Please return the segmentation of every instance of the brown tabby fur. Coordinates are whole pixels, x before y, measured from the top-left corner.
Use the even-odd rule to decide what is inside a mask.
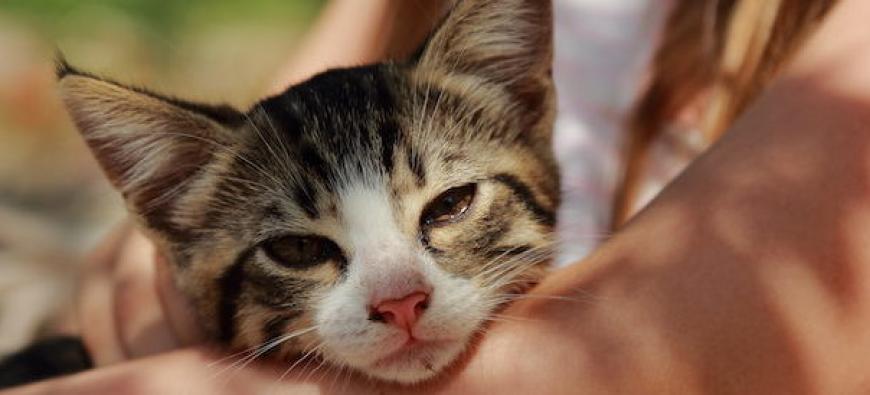
[[[78,71],[62,61],[59,70],[61,95],[76,124],[112,183],[120,190],[139,224],[170,259],[179,288],[195,302],[204,324],[217,338],[241,348],[256,346],[315,323],[314,313],[321,298],[344,281],[350,265],[359,265],[344,229],[345,195],[361,185],[388,190],[395,224],[419,253],[433,259],[442,271],[480,285],[482,298],[497,306],[508,291],[525,288],[541,276],[552,249],[555,212],[559,203],[559,175],[550,144],[555,102],[551,73],[551,10],[548,0],[466,0],[456,4],[414,60],[328,71],[260,102],[247,111],[189,103],[123,85]],[[259,252],[262,242],[286,234],[314,234],[331,239],[343,250],[343,257],[315,267],[299,270],[278,265]],[[463,221],[430,230],[421,226],[420,214],[427,203],[449,188],[473,182],[479,186],[470,214]],[[318,332],[312,330],[272,349],[282,356],[298,354],[319,343]],[[496,264],[509,265],[496,271],[501,277],[488,276]],[[382,219],[371,218],[375,229]]]

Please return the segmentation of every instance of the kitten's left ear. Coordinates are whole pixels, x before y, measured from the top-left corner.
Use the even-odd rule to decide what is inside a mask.
[[[173,194],[179,191],[223,148],[233,144],[231,132],[225,123],[243,115],[226,108],[208,107],[180,101],[124,86],[76,71],[60,61],[58,74],[61,97],[73,120],[102,168],[115,187],[121,191],[128,205],[155,229],[171,207]]]
[[[512,93],[518,96],[539,96],[551,87],[552,45],[552,5],[550,0],[457,0],[442,23],[430,37],[419,52],[416,63],[419,67],[440,69],[446,72],[476,75],[503,85]]]

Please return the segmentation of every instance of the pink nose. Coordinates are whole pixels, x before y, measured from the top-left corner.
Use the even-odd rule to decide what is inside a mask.
[[[410,333],[410,331],[428,306],[428,299],[429,295],[423,292],[415,292],[398,299],[388,300],[381,302],[374,306],[371,317],[373,320],[382,321],[406,330]]]

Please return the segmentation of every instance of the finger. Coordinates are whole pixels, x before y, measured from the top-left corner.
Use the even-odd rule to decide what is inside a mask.
[[[183,346],[188,346],[200,343],[205,339],[204,331],[195,319],[196,313],[189,301],[177,288],[168,262],[159,252],[155,252],[154,258],[157,277],[157,291],[165,316],[179,343]]]
[[[127,355],[132,358],[136,358],[174,349],[178,344],[163,312],[156,286],[157,276],[153,260],[154,246],[141,232],[136,231],[131,233],[123,250],[119,257],[114,280],[114,315],[120,338]]]
[[[110,233],[108,237],[95,249],[85,261],[83,269],[77,304],[78,326],[80,329],[82,339],[96,366],[102,366],[121,361],[127,358],[117,334],[113,311],[113,282],[112,275],[118,256],[131,229],[129,223],[124,223]]]

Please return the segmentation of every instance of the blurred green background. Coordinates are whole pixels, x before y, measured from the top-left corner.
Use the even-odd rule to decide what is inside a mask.
[[[243,108],[257,99],[275,79],[276,72],[292,55],[294,47],[321,7],[323,1],[309,0],[191,0],[183,1],[127,0],[0,0],[0,211],[39,220],[47,220],[77,234],[67,234],[68,241],[77,245],[94,234],[82,230],[91,227],[104,228],[107,219],[118,215],[118,203],[106,187],[57,100],[53,83],[51,60],[56,47],[76,67],[131,84],[146,86],[160,92],[196,100],[227,102]],[[0,235],[15,228],[0,217]]]
[[[108,185],[60,105],[56,92],[52,61],[56,49],[60,49],[71,64],[92,73],[188,99],[229,103],[243,108],[253,103],[275,82],[278,71],[291,58],[296,45],[323,4],[314,0],[185,0],[173,1],[138,0],[0,0],[0,355],[25,343],[38,331],[46,314],[60,308],[58,301],[71,300],[76,272],[83,255],[125,215],[121,201]]]

